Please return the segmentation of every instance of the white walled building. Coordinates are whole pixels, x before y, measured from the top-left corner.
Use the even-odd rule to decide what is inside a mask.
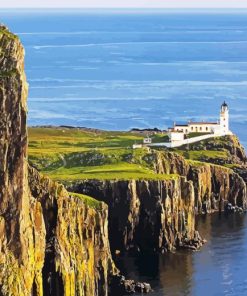
[[[181,131],[186,134],[195,132],[196,133],[210,133],[214,131],[215,129],[219,124],[218,122],[188,122],[188,123],[184,125],[174,124],[173,130],[176,131],[180,132]]]
[[[175,131],[171,132],[168,134],[170,142],[174,142],[184,140],[184,132],[178,131]]]
[[[225,101],[221,106],[220,111],[220,116],[219,121],[215,122],[204,122],[206,121],[198,122],[194,122],[190,121],[186,124],[182,125],[178,125],[174,123],[173,127],[169,129],[169,142],[153,143],[149,137],[145,138],[143,142],[144,145],[133,145],[133,148],[139,148],[140,146],[159,147],[164,147],[173,148],[178,147],[184,145],[189,145],[189,144],[215,137],[228,135],[232,135],[232,133],[229,129],[229,110],[228,106]],[[187,137],[186,135],[192,133],[196,133],[195,137]]]
[[[143,139],[143,143],[146,144],[151,144],[152,143],[152,139],[149,137],[147,137]]]
[[[170,133],[170,138],[176,138],[176,136],[171,134],[176,133],[182,133],[181,132],[185,135],[191,133],[209,133],[220,135],[224,135],[231,134],[231,133],[229,129],[229,110],[228,106],[225,101],[221,106],[220,113],[220,120],[216,122],[194,122],[190,121],[186,124],[181,125],[179,124],[174,124],[173,128],[169,129]],[[181,139],[181,136],[177,136],[180,137]]]

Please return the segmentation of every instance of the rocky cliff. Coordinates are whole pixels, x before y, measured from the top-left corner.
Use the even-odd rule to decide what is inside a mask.
[[[245,151],[239,140],[236,135],[230,135],[232,136],[227,136],[204,140],[196,143],[191,144],[188,152],[188,147],[184,146],[179,148],[182,153],[186,158],[190,158],[191,155],[195,154],[196,160],[200,161],[219,165],[231,168],[235,172],[241,176],[247,184],[247,159]]]
[[[18,38],[10,33],[5,27],[0,27],[0,169],[0,295],[12,296],[21,295],[25,296],[30,295],[35,296],[64,295],[69,296],[80,295],[87,296],[116,294],[120,295],[127,290],[134,291],[146,291],[150,289],[149,285],[137,284],[132,281],[126,281],[119,273],[112,260],[108,238],[108,210],[106,205],[91,198],[81,195],[69,194],[63,186],[40,175],[35,169],[28,168],[26,156],[27,147],[26,112],[27,82],[24,73],[24,51]]]
[[[33,169],[29,168],[29,186],[31,190],[31,194],[40,205],[45,227],[45,249],[43,266],[42,270],[43,292],[44,295],[108,295],[108,285],[109,277],[119,273],[112,260],[108,240],[108,210],[105,204],[95,201],[92,205],[87,205],[84,197],[69,195],[62,185],[53,182],[48,178],[43,177]]]
[[[227,168],[211,164],[202,164],[195,166],[191,166],[190,170],[187,176],[188,179],[193,181],[194,190],[195,196],[195,205],[196,213],[208,213],[216,211],[224,211],[226,205],[230,203],[237,208],[246,209],[247,203],[247,197],[246,184],[241,176],[236,173],[232,170]]]
[[[245,209],[247,198],[246,184],[240,175],[229,168],[213,164],[188,161],[178,154],[164,151],[151,151],[154,169],[160,174],[164,174],[164,180],[151,180],[147,181],[137,180],[114,180],[110,181],[90,180],[81,180],[68,185],[69,190],[91,195],[109,205],[109,231],[112,250],[152,250],[159,251],[172,250],[180,247],[193,249],[199,247],[202,241],[195,227],[196,214],[209,213],[216,211],[223,211],[229,203],[235,209]],[[178,175],[171,180],[165,177],[170,174]]]
[[[100,181],[94,180],[82,181],[73,185],[73,191],[90,193],[98,199],[104,201],[109,205],[110,223],[110,230],[111,245],[113,250],[120,249],[139,249],[140,251],[155,250],[171,250],[176,246],[190,246],[193,241],[196,244],[200,245],[200,239],[195,229],[194,198],[193,183],[182,177],[173,180],[155,181],[139,181],[135,180],[125,181]]]
[[[1,294],[6,295],[26,295],[31,292],[35,278],[37,286],[41,285],[40,279],[42,262],[43,258],[41,249],[44,249],[44,228],[40,207],[31,196],[28,188],[26,155],[27,147],[26,122],[26,107],[27,85],[23,69],[24,65],[23,53],[23,49],[18,39],[9,33],[6,28],[0,26],[0,115],[0,186],[0,286]],[[38,241],[34,238],[41,237]],[[41,219],[41,223],[37,222]]]
[[[237,164],[243,166],[247,165],[247,159],[245,151],[243,147],[240,143],[238,138],[234,135],[220,137],[216,138],[212,138],[195,143],[189,145],[190,151],[198,151],[202,150],[207,151],[223,152],[226,152],[226,157],[222,158],[220,156],[215,158],[208,156],[202,154],[201,161],[213,163],[221,165],[228,164]],[[186,150],[186,147],[182,147],[181,149]]]
[[[211,140],[204,148],[213,151],[221,147],[228,152],[228,163],[223,163],[227,166],[219,165],[217,163],[217,158],[211,161],[203,162],[193,161],[187,160],[182,156],[178,154],[169,152],[155,152],[156,157],[154,163],[157,173],[168,174],[177,174],[184,177],[193,184],[193,190],[195,197],[195,209],[196,213],[200,213],[211,212],[217,210],[224,210],[224,203],[228,202],[235,206],[245,209],[247,205],[247,198],[246,183],[242,175],[236,172],[235,165],[240,169],[243,174],[247,172],[245,151],[239,142],[236,136],[231,136],[224,139],[216,140]],[[230,164],[234,165],[232,169],[226,165]],[[200,143],[196,145],[199,147]]]

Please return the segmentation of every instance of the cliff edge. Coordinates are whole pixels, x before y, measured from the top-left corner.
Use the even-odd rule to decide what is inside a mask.
[[[0,295],[13,296],[18,295],[22,296],[61,295],[71,296],[78,295],[90,296],[95,295],[101,296],[121,294],[127,291],[147,292],[151,287],[147,284],[136,283],[132,281],[127,281],[121,276],[112,259],[108,239],[108,209],[106,205],[87,196],[76,194],[69,194],[63,186],[39,174],[35,169],[28,167],[27,158],[27,144],[26,111],[27,85],[24,70],[24,51],[19,39],[8,31],[6,27],[0,26],[0,152],[0,291]]]

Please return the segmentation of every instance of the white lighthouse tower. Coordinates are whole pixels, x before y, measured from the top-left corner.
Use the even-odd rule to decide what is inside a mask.
[[[224,102],[221,106],[220,115],[220,129],[222,134],[224,135],[231,134],[231,132],[229,130],[229,110],[228,106],[225,101]]]

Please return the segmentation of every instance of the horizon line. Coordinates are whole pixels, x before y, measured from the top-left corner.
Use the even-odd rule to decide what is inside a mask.
[[[194,13],[203,14],[236,14],[243,15],[247,13],[247,7],[238,8],[224,7],[192,7],[190,8],[186,7],[182,8],[174,7],[175,8],[167,7],[106,7],[53,7],[49,7],[5,7],[1,9],[2,13],[27,13],[32,11],[34,13],[53,13],[57,12],[58,14],[67,12],[72,13],[99,14],[101,13],[104,14],[108,13],[115,14],[170,14],[174,13],[181,14],[189,14],[187,13],[196,14]]]
[[[156,6],[150,7],[138,7],[140,6],[134,7],[124,7],[100,6],[96,7],[84,6],[64,6],[60,7],[54,6],[39,6],[35,7],[27,6],[26,7],[20,6],[15,6],[7,7],[7,6],[0,9],[56,9],[60,10],[65,9],[83,9],[94,10],[103,9],[124,10],[135,9],[140,10],[138,9],[147,10],[157,10],[161,9],[168,10],[240,10],[244,9],[247,10],[247,6],[245,7],[194,7],[160,7]]]

